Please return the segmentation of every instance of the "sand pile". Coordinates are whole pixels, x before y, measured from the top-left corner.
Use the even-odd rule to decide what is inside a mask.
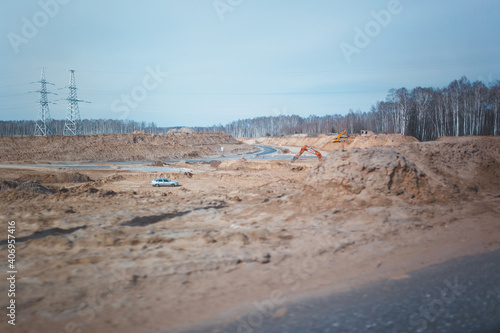
[[[42,174],[28,175],[24,175],[15,180],[21,182],[26,182],[31,180],[35,181],[39,183],[49,184],[54,183],[84,183],[94,181],[86,175],[82,174],[78,172],[62,172],[60,173]]]
[[[340,142],[331,142],[331,140],[321,145],[324,141],[320,142],[320,149],[327,151],[333,151],[345,149],[360,148],[399,146],[419,142],[415,137],[410,136],[406,136],[399,134],[372,134],[365,136],[360,135],[356,134],[344,139]]]
[[[320,135],[313,137],[308,137],[307,134],[297,134],[293,135],[279,137],[265,137],[253,139],[249,139],[244,141],[245,143],[253,145],[260,145],[258,144],[277,146],[286,148],[286,146],[290,146],[301,147],[304,145],[308,145],[317,149],[327,150],[323,148],[335,137],[326,135]]]
[[[254,148],[237,140],[225,133],[183,133],[159,135],[144,134],[123,134],[79,136],[34,137],[22,138],[0,138],[0,161],[36,161],[40,160],[63,161],[142,161],[149,160],[153,161],[175,159],[190,157],[215,156],[219,153],[222,145],[226,154],[233,154],[241,152],[252,152]]]
[[[348,148],[365,148],[374,147],[393,146],[397,146],[406,144],[420,142],[414,137],[410,136],[406,136],[399,134],[374,134],[376,135],[362,136],[355,136],[353,141],[349,143]]]
[[[305,192],[298,196],[318,197],[317,202],[325,208],[339,203],[334,199],[340,199],[369,203],[375,205],[393,204],[396,198],[414,204],[442,203],[466,199],[478,192],[487,193],[500,191],[500,138],[476,138],[460,140],[443,140],[434,142],[402,145],[396,148],[384,148],[376,147],[334,152],[328,155],[324,160],[311,170],[305,183]]]
[[[327,151],[334,151],[343,149],[375,147],[396,146],[404,144],[419,142],[416,138],[409,136],[404,136],[400,134],[371,134],[364,136],[357,134],[348,135],[350,136],[341,138],[341,142],[332,142],[332,140],[337,138],[337,135],[320,135],[312,137],[302,134],[293,135],[281,137],[266,137],[255,139],[250,139],[243,141],[248,144],[260,144],[278,146],[287,146],[302,147],[303,145],[307,145],[316,149]]]
[[[311,171],[306,182],[306,187],[313,192],[320,193],[323,198],[327,200],[348,195],[358,195],[362,193],[364,199],[386,196],[400,196],[408,201],[417,198],[427,198],[432,191],[426,175],[400,153],[394,150],[378,148],[371,148],[364,150],[342,151],[328,156]]]
[[[429,175],[446,183],[448,187],[452,187],[455,192],[500,192],[500,137],[462,137],[460,138],[440,138],[438,141],[402,146],[398,149],[406,156],[410,156],[416,165]]]
[[[287,148],[282,148],[278,150],[277,153],[279,155],[289,154],[292,152]]]

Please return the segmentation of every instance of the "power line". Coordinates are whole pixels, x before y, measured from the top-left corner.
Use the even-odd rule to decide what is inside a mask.
[[[12,72],[0,73],[0,76],[3,76],[16,75],[16,76],[21,73],[32,72],[35,70],[40,69],[38,68],[33,68],[29,69],[25,69],[20,71]]]
[[[47,90],[47,84],[54,85],[54,84],[46,81],[45,79],[44,68],[42,68],[41,73],[41,80],[32,83],[41,83],[41,89],[35,92],[40,92],[40,98],[39,103],[40,103],[37,120],[35,128],[34,136],[51,136],[52,132],[50,126],[52,121],[50,117],[49,107],[48,104],[49,104],[47,96],[49,94],[54,94]]]
[[[77,98],[77,90],[75,80],[75,71],[70,69],[70,80],[68,88],[69,88],[69,94],[66,100],[69,102],[68,107],[63,134],[64,135],[82,135],[82,131],[81,120],[78,103],[80,102],[89,103],[89,102],[81,100]]]

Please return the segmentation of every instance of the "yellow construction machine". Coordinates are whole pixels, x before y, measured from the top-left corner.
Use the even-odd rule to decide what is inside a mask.
[[[345,140],[341,140],[341,138],[343,135],[347,135],[347,131],[345,129],[344,131],[339,134],[338,134],[337,138],[332,140],[332,142],[340,142]]]

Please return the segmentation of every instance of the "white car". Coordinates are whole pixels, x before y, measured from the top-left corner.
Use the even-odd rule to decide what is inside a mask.
[[[156,179],[151,181],[151,185],[155,187],[166,186],[172,187],[177,186],[179,186],[179,184],[177,181],[168,179],[169,178],[158,178]]]

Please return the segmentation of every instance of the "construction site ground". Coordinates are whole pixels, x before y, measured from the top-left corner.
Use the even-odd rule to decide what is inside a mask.
[[[1,149],[0,193],[3,234],[0,238],[0,250],[7,259],[7,221],[16,221],[17,307],[16,332],[179,332],[217,321],[232,321],[259,310],[259,303],[272,304],[268,316],[280,316],[287,312],[287,302],[344,290],[384,279],[405,279],[411,271],[462,256],[500,249],[500,137],[441,138],[437,141],[421,143],[411,137],[370,135],[332,144],[330,138],[265,138],[243,141],[249,144],[273,145],[290,157],[306,142],[326,155],[321,162],[314,158],[302,158],[292,164],[280,155],[256,158],[253,147],[224,137],[223,144],[230,144],[234,159],[172,162],[148,172],[149,162],[127,164],[126,160],[166,160],[160,157],[219,157],[219,138],[212,138],[200,148],[169,148],[170,156],[155,145],[164,138],[145,139],[143,149],[124,147],[120,156],[111,151],[116,145],[103,146],[79,159],[77,149],[89,150],[96,140],[111,142],[106,138],[82,138],[86,148],[75,138],[64,143],[76,147],[71,160],[58,152],[51,156],[47,146],[40,152],[24,150],[13,158],[6,150],[21,144],[13,139]],[[50,166],[62,162],[95,161],[107,168],[54,168]],[[179,180],[180,187],[154,188],[149,182],[159,176]],[[118,164],[104,162],[106,156],[126,162]],[[0,293],[5,294],[8,286],[5,280],[0,285]],[[133,136],[119,139],[133,145]],[[7,323],[2,319],[0,331],[6,332]],[[7,297],[1,297],[0,306],[6,308]],[[6,258],[0,268],[7,271]]]

